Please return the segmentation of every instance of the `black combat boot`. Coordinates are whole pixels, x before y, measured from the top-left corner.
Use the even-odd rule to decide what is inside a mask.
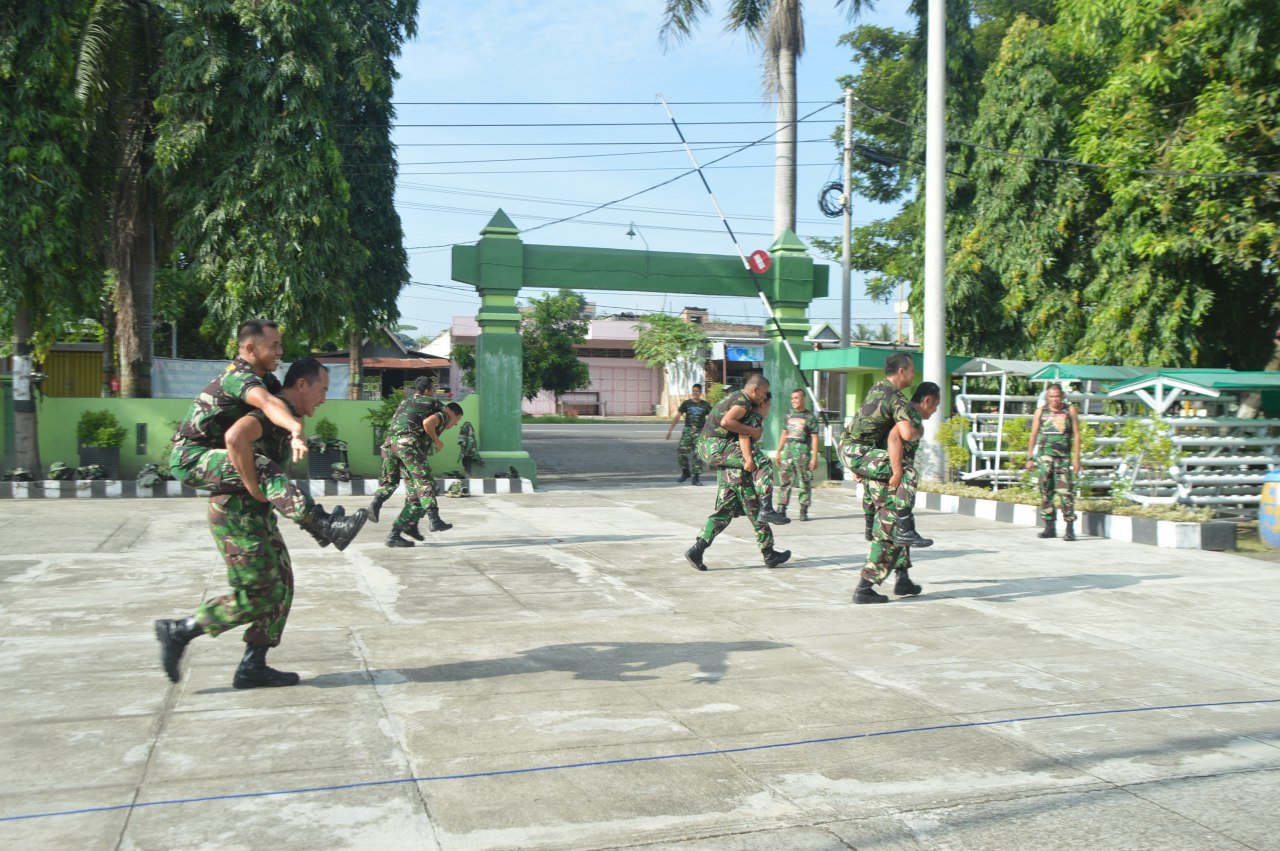
[[[401,548],[409,548],[415,546],[414,542],[405,539],[401,537],[401,533],[406,530],[399,524],[393,524],[385,543],[386,547]]]
[[[893,543],[900,546],[910,546],[920,548],[925,548],[933,545],[933,540],[921,537],[916,531],[913,514],[911,508],[897,512],[892,539]]]
[[[878,593],[869,579],[862,578],[860,581],[853,596],[853,603],[860,604],[885,603],[889,602],[889,597]]]
[[[875,514],[865,514],[865,540],[869,542],[873,540],[873,531],[875,520]]]
[[[331,516],[336,518],[345,516],[345,510],[343,506],[340,505],[335,507],[331,515]],[[313,534],[319,545],[322,548],[329,546],[331,542],[326,539],[323,540]],[[324,510],[322,505],[317,504],[316,507],[323,511]]]
[[[766,567],[773,568],[780,566],[790,559],[791,553],[789,550],[776,550],[771,547],[761,552],[762,553]]]
[[[313,536],[322,547],[332,543],[340,551],[345,549],[356,536],[368,518],[368,510],[361,509],[351,516],[346,516],[340,505],[331,515],[320,505],[316,503],[303,525],[303,529]]]
[[[427,510],[427,516],[429,520],[429,531],[435,532],[446,531],[453,528],[453,524],[447,523],[440,518],[438,505]]]
[[[898,596],[912,596],[920,594],[923,587],[912,582],[907,569],[900,569],[896,571],[897,576],[893,593]]]
[[[771,496],[768,501],[762,501],[758,519],[760,522],[767,523],[771,525],[785,525],[791,522],[785,515],[774,510]]]
[[[682,473],[680,477],[677,481],[680,483],[689,480],[692,474],[688,468],[683,468]]]
[[[1077,540],[1074,530],[1074,521],[1066,521],[1064,533],[1062,539],[1065,542],[1073,542]]]
[[[419,520],[414,520],[412,524],[408,524],[402,527],[402,532],[415,540],[422,543],[425,539],[419,528]]]
[[[1044,529],[1039,533],[1037,537],[1043,539],[1047,539],[1056,537],[1056,528],[1054,520],[1049,520],[1044,522]]]
[[[693,473],[692,478],[691,485],[696,486],[702,486],[702,482],[700,480],[699,473]]]
[[[237,689],[246,689],[264,687],[279,687],[296,685],[301,681],[298,673],[278,671],[266,665],[265,658],[269,648],[265,646],[247,646],[245,654],[234,675],[233,687]]]
[[[171,682],[176,683],[180,681],[180,662],[188,643],[196,637],[204,633],[203,628],[193,616],[185,619],[162,619],[154,621],[154,626],[157,637],[161,644],[161,657],[162,665]]]
[[[369,520],[375,523],[379,523],[379,517],[380,509],[387,499],[387,497],[382,497],[375,494],[368,510]]]
[[[709,547],[711,543],[697,537],[694,544],[685,554],[686,560],[696,569],[700,571],[705,571],[708,569],[702,558],[703,554]]]
[[[809,520],[809,505],[801,505],[800,509],[799,520],[804,522]]]

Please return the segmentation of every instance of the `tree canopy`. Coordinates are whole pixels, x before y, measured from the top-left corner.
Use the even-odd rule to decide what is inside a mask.
[[[541,299],[532,299],[521,323],[521,335],[523,343],[523,396],[531,400],[544,390],[552,392],[557,400],[565,393],[585,388],[590,384],[589,368],[578,358],[574,346],[585,341],[589,325],[583,314],[585,299],[573,290],[561,289],[557,295],[546,294]]]

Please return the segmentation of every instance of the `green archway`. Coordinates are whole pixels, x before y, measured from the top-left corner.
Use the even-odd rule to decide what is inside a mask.
[[[486,467],[502,471],[513,465],[521,474],[536,481],[536,465],[521,446],[522,349],[517,297],[521,288],[623,291],[700,295],[758,297],[757,282],[778,318],[778,327],[766,322],[765,375],[775,387],[799,386],[801,375],[785,352],[784,337],[799,357],[809,326],[807,311],[812,299],[827,295],[828,267],[815,265],[799,239],[788,230],[771,245],[772,267],[754,280],[738,256],[537,245],[522,242],[517,226],[499,209],[474,245],[454,245],[452,251],[452,280],[475,286],[482,300],[477,320],[481,330],[476,342],[476,389],[479,400],[479,442]],[[766,443],[776,440],[785,405],[776,405],[766,427]]]

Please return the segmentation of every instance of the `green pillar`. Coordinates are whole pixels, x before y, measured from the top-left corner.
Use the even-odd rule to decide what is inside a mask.
[[[522,341],[519,334],[520,318],[516,298],[523,282],[524,248],[517,229],[503,211],[499,210],[481,233],[481,238],[475,246],[476,287],[481,298],[481,306],[476,318],[481,329],[476,341],[476,378],[481,428],[478,432],[484,473],[506,472],[512,465],[525,477],[536,483],[536,464],[522,448],[521,430],[522,378]]]
[[[810,329],[807,313],[809,304],[814,296],[814,265],[805,247],[789,229],[775,241],[770,250],[772,265],[761,284],[778,320],[777,325],[767,319],[764,328],[768,341],[765,346],[764,375],[769,380],[774,396],[770,416],[766,424],[764,440],[766,449],[771,452],[776,448],[783,422],[790,407],[789,395],[792,390],[805,387],[800,371],[787,354],[783,339],[787,339],[798,360],[801,352],[811,348],[804,340]]]

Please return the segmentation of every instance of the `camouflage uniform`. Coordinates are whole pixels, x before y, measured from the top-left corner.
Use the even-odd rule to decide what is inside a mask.
[[[720,421],[731,407],[739,406],[747,408],[748,413],[740,420],[745,426],[762,427],[763,421],[754,402],[742,391],[736,391],[727,396],[716,405],[708,416],[696,444],[696,457],[706,463],[707,467],[744,470],[745,464],[738,434],[720,426]],[[752,442],[752,456],[757,468],[751,474],[751,480],[756,490],[761,504],[772,504],[773,484],[775,466],[773,460],[759,448],[757,442]]]
[[[1077,517],[1074,511],[1074,481],[1073,458],[1074,424],[1070,416],[1070,406],[1065,406],[1061,412],[1053,412],[1046,406],[1040,411],[1039,422],[1038,450],[1035,455],[1036,472],[1041,498],[1041,516],[1047,525],[1055,522],[1055,494],[1061,504],[1064,522],[1073,523]]]
[[[423,428],[424,420],[443,411],[445,407],[435,398],[412,396],[401,403],[390,422],[382,450],[383,468],[379,487],[375,494],[375,500],[385,501],[394,491],[401,477],[405,479],[407,495],[405,505],[394,524],[401,528],[410,528],[430,510],[438,505],[434,478],[427,459],[429,439]]]
[[[250,646],[275,647],[279,645],[293,598],[294,584],[290,558],[271,504],[260,502],[245,493],[220,493],[209,498],[208,520],[216,546],[227,567],[227,576],[232,593],[205,601],[196,611],[196,620],[211,637],[240,625],[251,622],[243,641]],[[289,432],[273,423],[257,408],[252,415],[260,421],[264,435],[254,444],[255,455],[278,464],[288,457],[290,450]],[[286,400],[282,399],[296,417],[298,412]]]
[[[870,507],[875,511],[872,526],[872,543],[860,577],[878,585],[894,571],[906,571],[911,567],[910,547],[893,543],[893,534],[897,509],[893,507],[902,496],[902,487],[896,493],[889,490],[887,481],[864,478],[864,510]],[[905,482],[907,470],[914,472],[914,461],[919,440],[904,442],[902,460]],[[909,405],[911,425],[918,430],[922,429],[923,421],[918,411]]]
[[[757,543],[762,553],[772,550],[774,540],[770,525],[759,519],[764,496],[761,492],[761,477],[766,478],[770,484],[768,494],[772,494],[771,484],[773,470],[772,461],[757,450],[753,442],[752,454],[757,463],[757,470],[750,474],[741,468],[742,457],[739,446],[738,467],[723,466],[717,469],[717,493],[714,507],[698,537],[710,545],[718,535],[736,517],[747,517],[755,533]],[[742,419],[743,425],[760,428],[763,419],[753,405]],[[738,446],[737,434],[732,433],[734,445]],[[767,466],[759,464],[761,458],[768,462]]]
[[[778,460],[780,494],[778,498],[779,508],[787,506],[793,486],[798,489],[798,502],[803,508],[811,504],[812,472],[810,468],[812,436],[818,433],[819,425],[816,416],[808,410],[800,411],[790,410],[787,415],[785,426],[787,437]]]
[[[471,464],[481,458],[473,426],[469,421],[461,425],[458,436],[459,456],[465,474],[469,477],[471,472]]]
[[[696,451],[696,442],[712,409],[710,404],[704,398],[696,401],[690,400],[682,401],[677,412],[684,416],[684,423],[677,450],[677,458],[681,469],[698,476],[702,469],[702,462]]]
[[[194,401],[186,417],[172,439],[170,470],[174,478],[193,488],[219,494],[246,494],[245,484],[231,462],[225,446],[225,433],[240,417],[261,411],[245,400],[249,391],[259,386],[273,394],[280,392],[280,382],[272,375],[258,377],[246,360],[237,357],[218,378],[214,379]],[[255,451],[254,462],[260,488],[270,503],[282,514],[300,525],[305,522],[313,506],[311,497],[291,482],[282,466],[288,454],[274,460]]]
[[[842,462],[850,472],[869,480],[887,483],[893,474],[887,447],[887,435],[897,423],[903,421],[919,421],[919,416],[908,400],[896,387],[886,380],[878,383],[871,388],[863,405],[846,428],[838,444],[838,453]],[[903,462],[904,473],[901,484],[896,491],[885,495],[888,508],[894,511],[910,509],[914,506],[918,475],[913,465]]]

